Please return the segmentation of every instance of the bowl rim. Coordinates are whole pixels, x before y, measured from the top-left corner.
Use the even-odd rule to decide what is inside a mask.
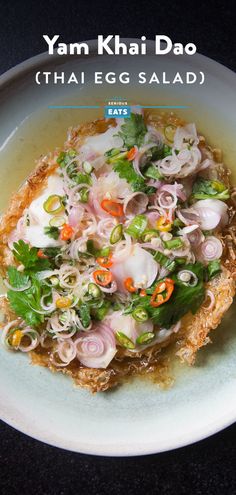
[[[36,440],[41,441],[51,446],[74,452],[93,455],[111,457],[123,457],[149,455],[178,449],[205,439],[219,432],[225,428],[233,424],[236,420],[236,411],[233,407],[225,414],[219,417],[197,430],[190,435],[188,433],[182,435],[181,440],[177,438],[174,442],[169,439],[160,446],[157,445],[157,439],[153,442],[146,441],[145,445],[138,445],[135,449],[130,446],[124,447],[122,452],[117,452],[115,443],[111,448],[108,444],[104,443],[102,447],[95,443],[93,447],[89,446],[87,449],[84,444],[81,448],[78,440],[78,448],[75,448],[70,445],[70,441],[53,438],[53,434],[40,431],[36,431],[35,426],[30,422],[28,427],[24,424],[24,420],[18,417],[10,416],[4,411],[0,411],[1,415],[0,419],[10,426]],[[67,54],[62,56],[57,54],[49,55],[47,51],[31,57],[17,64],[0,75],[0,89],[9,83],[21,76],[26,72],[46,62],[54,62],[57,60],[69,59]],[[228,82],[232,84],[232,79],[236,77],[235,72],[222,64],[202,54],[196,53],[194,56],[195,63],[209,67],[216,73],[220,70],[224,72],[224,82]],[[89,45],[90,51],[89,55],[83,56],[79,56],[89,58],[96,55],[97,39],[83,40]],[[128,43],[133,42],[141,42],[138,38],[122,38],[120,40]],[[146,40],[147,47],[153,46],[154,40]]]

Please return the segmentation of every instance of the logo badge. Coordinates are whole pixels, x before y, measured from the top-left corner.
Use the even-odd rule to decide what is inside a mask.
[[[104,108],[104,114],[105,118],[129,118],[131,113],[131,107],[124,101],[118,101],[114,99],[116,101],[108,101],[108,103]]]

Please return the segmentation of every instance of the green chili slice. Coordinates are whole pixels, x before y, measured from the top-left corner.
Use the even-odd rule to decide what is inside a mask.
[[[143,322],[148,320],[149,316],[146,310],[141,306],[137,306],[135,310],[132,313],[133,318],[138,322]]]
[[[144,332],[136,339],[136,343],[140,345],[147,344],[148,344],[154,339],[155,335],[154,333],[150,332]]]
[[[80,195],[80,201],[83,203],[87,203],[89,194],[89,190],[85,187],[81,189],[79,193]]]
[[[132,340],[127,337],[123,332],[117,331],[116,334],[116,338],[118,342],[121,346],[126,348],[129,349],[133,349],[135,348],[135,344],[132,341]]]
[[[121,240],[123,236],[123,225],[121,224],[117,224],[113,229],[110,235],[110,242],[111,244],[115,244]]]
[[[127,233],[136,239],[139,239],[145,230],[147,226],[148,220],[147,222],[147,217],[144,215],[138,215],[136,216],[135,216],[126,230],[126,234]]]
[[[99,298],[101,295],[101,291],[99,287],[95,284],[93,283],[89,283],[88,287],[88,291],[89,295],[90,295],[94,298]]]

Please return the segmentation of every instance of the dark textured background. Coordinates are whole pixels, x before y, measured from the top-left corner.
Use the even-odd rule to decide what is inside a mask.
[[[236,424],[212,437],[196,444],[172,452],[137,458],[127,458],[121,459],[93,457],[66,452],[46,445],[25,436],[2,423],[0,427],[1,434],[0,445],[0,495],[22,494],[49,495],[85,494],[92,495],[168,494],[209,495],[236,495]],[[212,0],[205,2],[182,2],[175,0],[150,0],[133,2],[129,1],[124,2],[67,0],[63,3],[59,0],[37,1],[0,0],[0,69],[1,73],[18,63],[45,50],[46,46],[41,34],[62,34],[64,43],[95,38],[99,35],[118,34],[124,37],[139,37],[144,34],[149,38],[153,38],[155,34],[167,34],[176,42],[186,43],[192,41],[197,45],[198,51],[236,71],[236,19],[235,2]]]

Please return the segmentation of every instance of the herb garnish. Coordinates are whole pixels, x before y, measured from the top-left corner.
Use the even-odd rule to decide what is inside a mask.
[[[48,269],[51,267],[50,263],[48,259],[40,258],[38,256],[38,249],[35,247],[31,247],[26,243],[22,240],[17,241],[19,242],[14,242],[13,247],[13,254],[17,261],[24,265],[26,274],[29,274]]]
[[[145,134],[147,133],[147,129],[142,115],[138,114],[131,113],[130,118],[126,119],[125,123],[121,127],[121,131],[118,132],[118,135],[122,138],[124,147],[129,149],[136,145],[139,147],[143,145]]]
[[[211,199],[209,198],[216,199],[225,200],[229,199],[230,196],[229,191],[223,183],[217,180],[209,180],[199,177],[195,182],[193,186],[193,192],[192,197],[196,199]]]

